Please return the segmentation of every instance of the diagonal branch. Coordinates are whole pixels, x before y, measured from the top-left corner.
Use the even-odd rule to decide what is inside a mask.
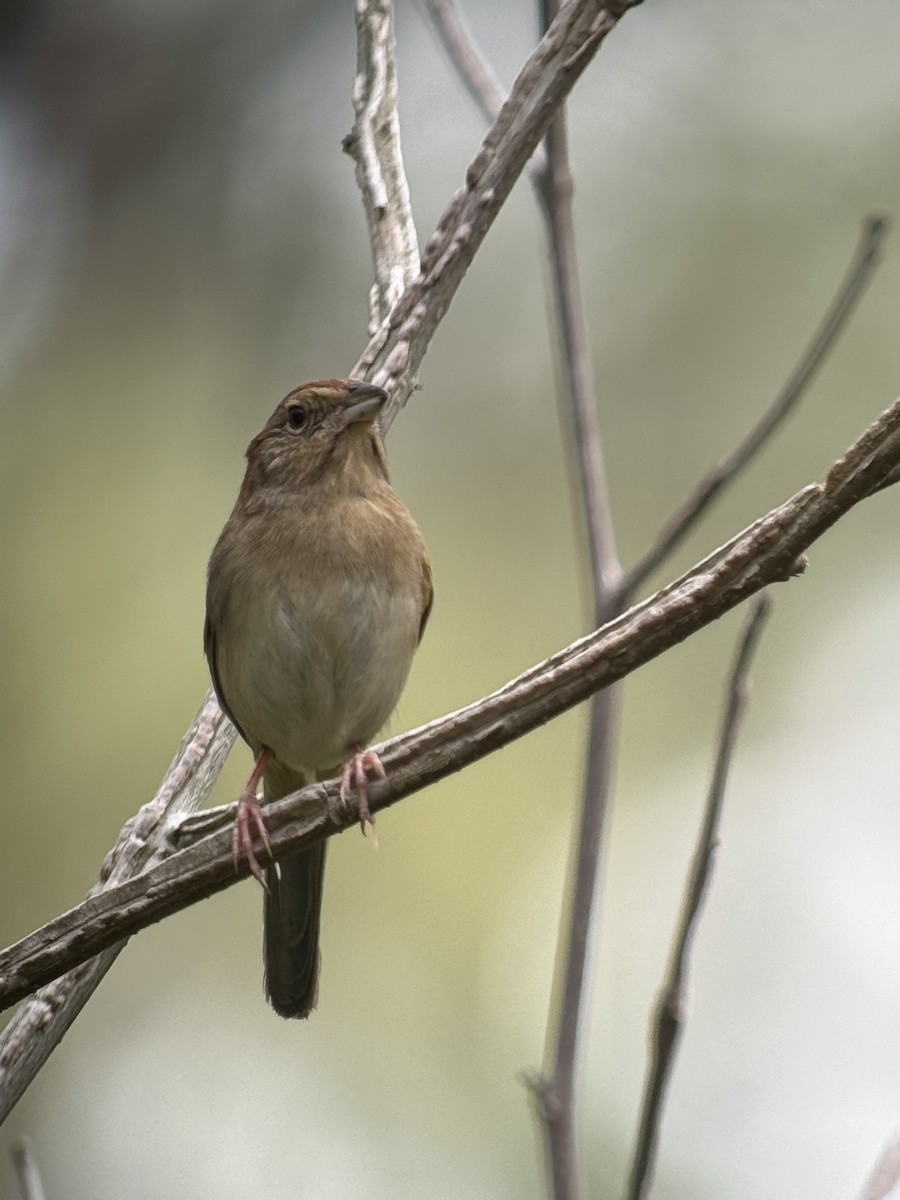
[[[878,418],[832,467],[823,483],[809,484],[779,507],[773,509],[660,592],[535,666],[483,700],[386,743],[379,750],[388,778],[373,785],[369,805],[377,812],[502,747],[619,680],[688,637],[772,582],[785,580],[802,570],[802,554],[850,509],[878,489],[885,476],[900,464],[900,399]],[[132,933],[230,885],[248,872],[244,861],[236,875],[231,852],[233,804],[183,823],[180,838],[173,832],[173,845],[183,845],[199,820],[202,839],[181,849],[161,848],[158,862],[138,877],[94,896],[0,954],[0,1005],[7,1006],[53,978]],[[265,808],[273,856],[293,853],[357,823],[358,813],[338,805],[338,780],[308,787]]]
[[[856,1200],[888,1200],[900,1181],[900,1131],[895,1130],[883,1146]]]
[[[671,953],[669,967],[658,998],[651,1038],[651,1057],[645,1082],[638,1133],[627,1192],[627,1200],[641,1200],[649,1184],[667,1086],[682,1030],[685,999],[685,985],[691,941],[710,877],[728,774],[748,694],[748,677],[753,658],[771,609],[771,602],[764,595],[755,604],[743,632],[729,682],[725,712],[715,767]]]
[[[417,372],[436,329],[445,314],[469,266],[513,186],[548,127],[553,116],[618,20],[637,0],[600,3],[595,0],[568,0],[518,75],[506,101],[466,173],[465,183],[447,206],[424,249],[420,271],[370,341],[352,372],[386,388],[391,397],[380,421],[385,432],[412,392]]]
[[[156,851],[159,832],[168,820],[195,811],[205,802],[236,735],[209,690],[155,796],[127,822],[103,866],[99,882],[89,895],[93,896],[114,888],[143,871]],[[0,1035],[0,1123],[5,1119],[98,986],[126,943],[118,939],[108,943],[100,956],[76,966],[61,978],[56,978],[66,967],[48,977],[48,982],[14,1016]]]
[[[848,272],[811,342],[784,386],[770,406],[739,444],[715,466],[667,521],[651,548],[626,573],[621,582],[621,597],[625,603],[654,570],[664,562],[694,527],[719,494],[762,448],[798,404],[804,392],[847,322],[880,260],[884,240],[889,228],[889,219],[882,215],[873,215],[866,220]]]

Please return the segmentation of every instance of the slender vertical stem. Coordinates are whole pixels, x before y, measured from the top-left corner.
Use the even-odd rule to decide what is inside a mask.
[[[580,1193],[583,1168],[578,1150],[577,1125],[578,1070],[583,1061],[584,1021],[599,902],[604,837],[618,719],[618,688],[598,693],[591,702],[582,803],[576,831],[570,909],[563,917],[560,938],[565,947],[554,989],[559,1009],[550,1022],[544,1075],[536,1087],[545,1139],[550,1190],[556,1200],[574,1200]],[[548,130],[545,163],[534,176],[548,235],[554,307],[562,352],[562,371],[568,404],[563,414],[570,431],[590,567],[592,614],[596,627],[615,615],[621,570],[616,547],[598,417],[596,389],[579,278],[573,216],[573,182],[570,174],[565,111],[561,109]],[[544,30],[556,15],[558,0],[542,0],[542,21]]]
[[[545,1137],[551,1193],[558,1200],[573,1200],[578,1195],[582,1171],[577,1146],[577,1070],[582,1060],[586,990],[595,935],[603,847],[618,711],[618,690],[612,688],[595,696],[591,704],[582,805],[575,836],[571,907],[563,919],[560,939],[565,948],[560,956],[555,991],[559,1010],[549,1026],[544,1077],[532,1080]],[[562,417],[569,428],[589,560],[594,625],[601,625],[619,612],[622,572],[616,548],[598,418],[596,389],[579,280],[572,206],[573,186],[569,165],[565,114],[561,108],[549,128],[543,154],[536,152],[530,163],[530,173],[547,227],[554,307],[559,333],[566,404]],[[453,0],[423,0],[443,46],[487,119],[495,119],[504,99],[491,71],[475,45]],[[541,16],[544,32],[558,13],[558,0],[543,0]]]
[[[30,1142],[22,1137],[13,1147],[11,1154],[19,1185],[21,1200],[46,1200],[46,1196],[39,1170]]]

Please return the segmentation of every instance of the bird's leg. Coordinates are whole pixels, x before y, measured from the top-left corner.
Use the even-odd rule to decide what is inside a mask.
[[[340,797],[345,806],[351,789],[356,791],[361,831],[365,833],[366,825],[374,826],[375,821],[368,804],[368,771],[380,778],[386,778],[386,772],[377,754],[371,749],[363,750],[361,746],[355,745],[350,759],[345,764],[341,778]]]
[[[232,838],[233,857],[236,869],[242,855],[246,858],[251,872],[265,889],[265,878],[253,848],[254,836],[258,835],[270,856],[271,852],[265,820],[257,795],[258,784],[263,775],[266,763],[271,754],[270,749],[264,746],[256,759],[252,773],[239,798]]]

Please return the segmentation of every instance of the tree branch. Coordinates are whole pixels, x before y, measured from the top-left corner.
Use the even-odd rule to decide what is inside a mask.
[[[168,820],[196,810],[205,802],[236,735],[210,689],[155,796],[128,821],[102,866],[100,878],[90,897],[114,888],[143,871],[158,848],[160,833]],[[81,1011],[125,945],[125,939],[109,942],[98,957],[82,962],[60,978],[53,978],[68,968],[64,966],[46,978],[51,981],[28,1000],[12,1018],[0,1036],[0,1124],[5,1119]]]
[[[376,812],[508,744],[625,676],[688,637],[772,582],[787,580],[804,568],[800,556],[836,521],[875,490],[900,461],[900,399],[878,418],[832,467],[823,483],[812,483],[756,521],[671,584],[616,619],[535,666],[484,699],[391,741],[378,748],[388,779],[372,784],[370,806]],[[230,885],[248,873],[245,860],[236,874],[230,849],[234,804],[188,820],[172,833],[172,845],[184,849],[161,848],[158,862],[136,878],[97,894],[0,954],[0,1004],[5,1006],[133,932]],[[279,858],[356,824],[359,814],[338,804],[338,780],[312,786],[265,807],[273,855]],[[204,836],[194,845],[184,845],[199,830]]]
[[[728,774],[748,694],[748,677],[753,658],[771,609],[771,602],[764,595],[755,604],[743,631],[728,686],[725,711],[715,766],[667,971],[657,1002],[651,1037],[651,1056],[646,1077],[637,1138],[626,1196],[628,1200],[640,1200],[649,1185],[667,1086],[682,1031],[688,961],[693,933],[710,877]]]
[[[858,1200],[886,1200],[895,1189],[900,1179],[900,1131],[895,1131],[882,1148],[858,1196]]]
[[[428,22],[455,71],[487,124],[495,121],[506,99],[506,95],[489,62],[481,53],[471,34],[464,16],[455,0],[419,0],[421,7],[428,18]],[[546,156],[543,147],[537,147],[531,165],[543,168],[546,164]],[[550,22],[543,19],[543,31]]]
[[[11,1154],[19,1185],[21,1200],[45,1200],[46,1196],[37,1162],[30,1142],[25,1138],[21,1138],[14,1144]]]
[[[599,625],[615,612],[622,572],[617,556],[597,412],[597,398],[579,278],[572,211],[573,184],[569,166],[563,105],[548,127],[546,147],[537,149],[530,163],[530,174],[547,228],[566,387],[571,404],[573,439],[577,460],[589,550],[595,623]],[[483,115],[492,121],[513,96],[506,99],[490,68],[473,41],[454,0],[420,0],[433,29]],[[555,0],[543,0],[544,27],[553,25],[559,6]]]
[[[375,279],[370,295],[370,336],[376,332],[419,269],[418,241],[411,209],[409,191],[401,153],[392,11],[391,0],[356,0],[357,68],[352,98],[356,117],[352,131],[344,139],[343,148],[356,161],[356,177],[363,199],[369,233]]]
[[[845,325],[880,261],[884,240],[889,228],[888,217],[874,214],[867,219],[847,274],[806,351],[774,401],[740,443],[716,465],[668,520],[651,547],[626,573],[621,582],[621,599],[626,602],[654,570],[664,562],[694,527],[718,495],[755,456],[799,403],[805,390]]]
[[[352,372],[386,388],[391,395],[380,420],[385,432],[412,391],[421,361],[473,258],[516,181],[557,110],[618,20],[638,0],[620,0],[601,4],[594,0],[568,0],[518,75],[509,96],[466,173],[465,186],[458,191],[442,215],[422,254],[421,270],[373,336]]]
[[[545,1137],[549,1174],[555,1200],[573,1200],[579,1194],[582,1172],[577,1146],[577,1072],[584,1059],[582,1051],[590,963],[599,911],[602,854],[610,795],[620,690],[613,686],[595,694],[591,702],[581,807],[574,835],[573,880],[569,909],[561,921],[560,941],[565,945],[552,994],[558,998],[558,1008],[548,1019],[547,1066],[543,1079],[532,1081]],[[579,275],[573,213],[574,188],[569,162],[565,109],[562,105],[548,130],[543,168],[531,172],[548,234],[554,307],[557,319],[564,378],[562,416],[569,429],[590,565],[593,623],[597,628],[618,612],[617,595],[622,573],[617,551],[599,423],[597,395]],[[558,0],[542,0],[542,23],[545,30],[557,15]]]

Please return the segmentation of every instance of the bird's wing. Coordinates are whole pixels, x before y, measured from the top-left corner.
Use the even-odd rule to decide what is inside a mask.
[[[422,557],[422,582],[421,597],[422,605],[418,637],[420,643],[433,605],[433,584],[431,567],[427,555],[423,548]]]
[[[236,720],[226,700],[219,673],[217,659],[217,650],[215,624],[207,610],[204,626],[203,646],[205,655],[207,659],[213,685],[220,707],[235,727],[244,741],[248,741],[247,737]]]

